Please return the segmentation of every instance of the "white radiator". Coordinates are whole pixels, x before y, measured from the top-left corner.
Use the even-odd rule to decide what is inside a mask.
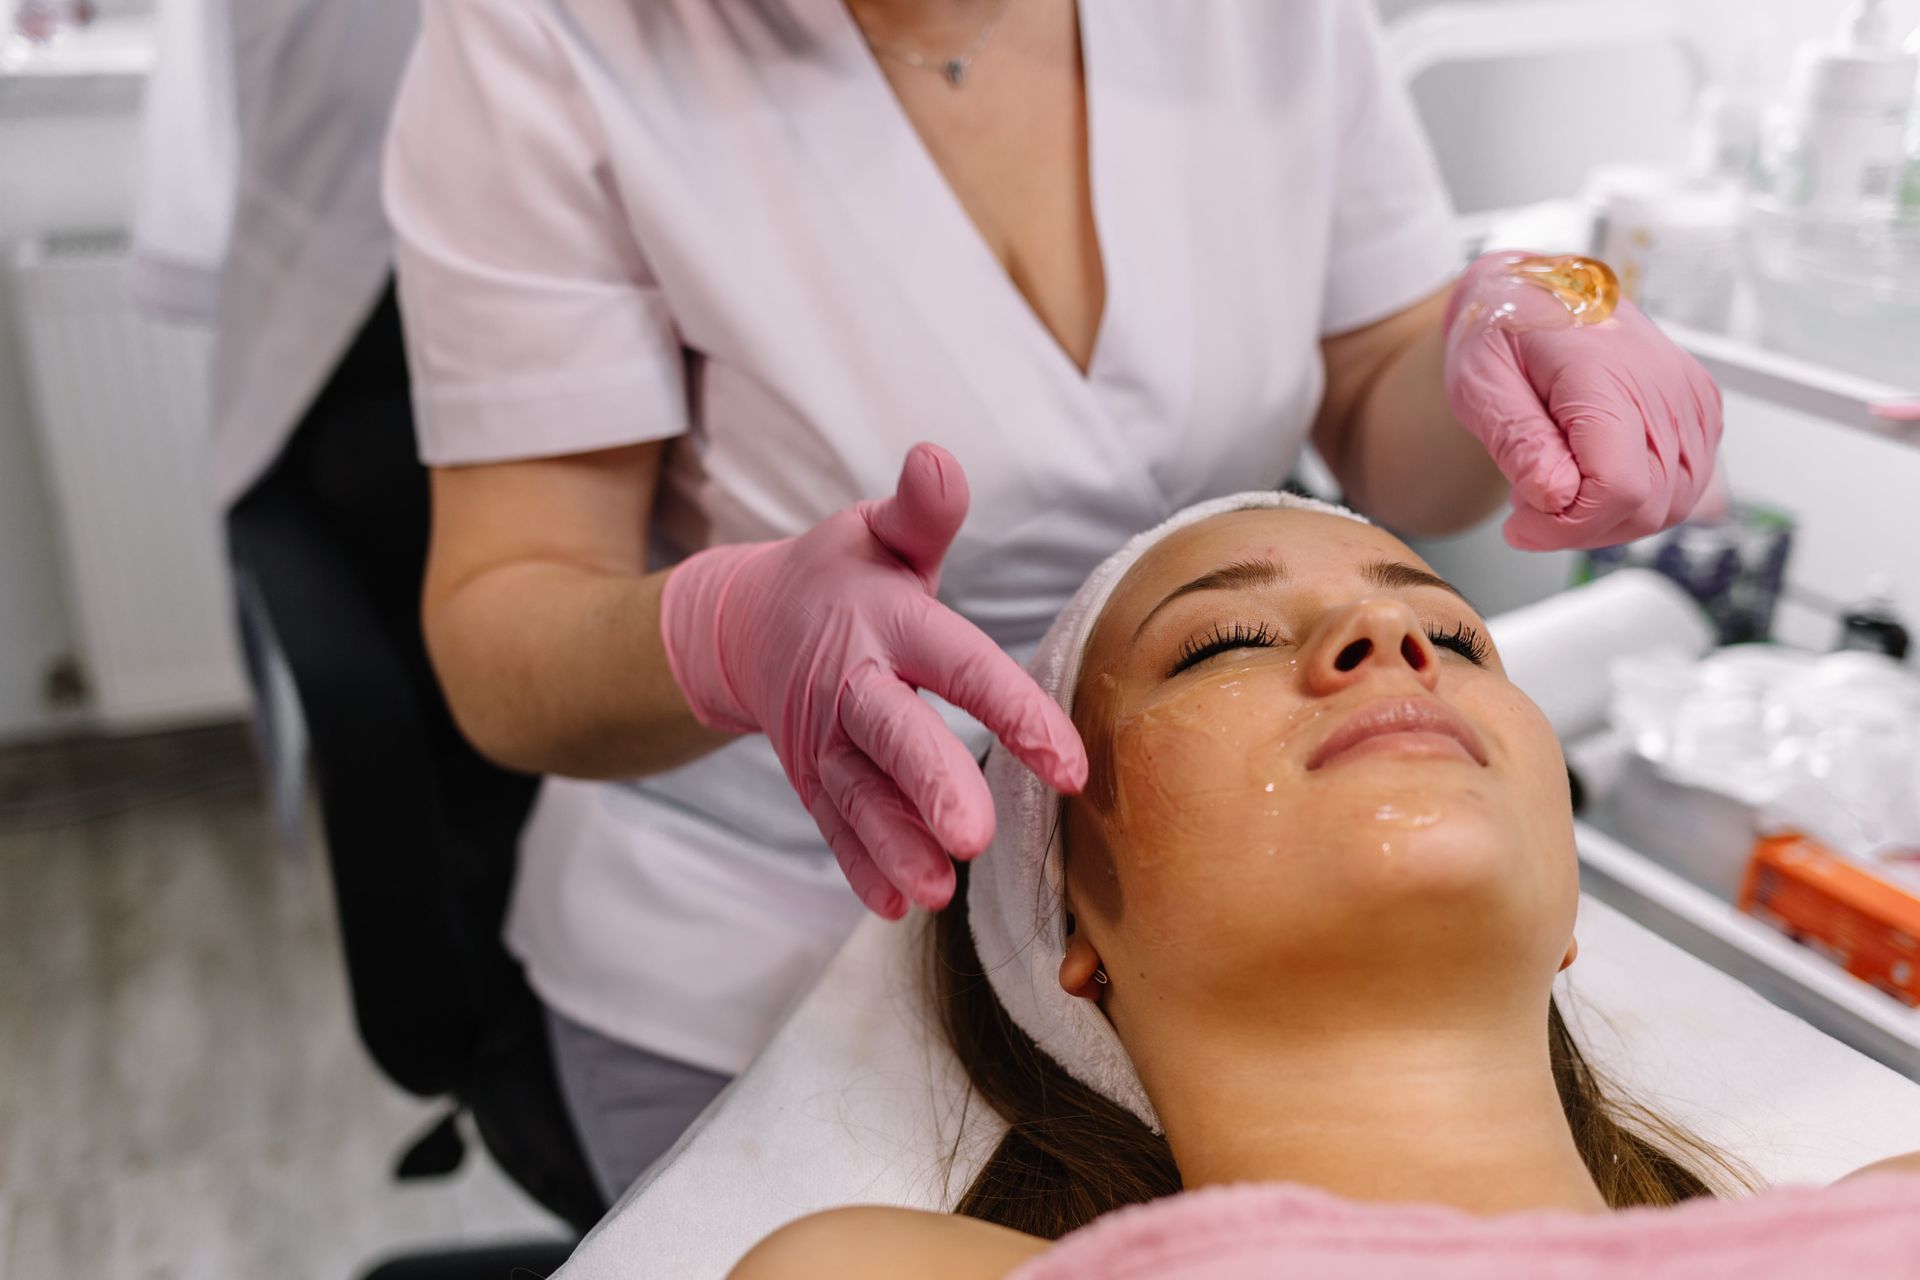
[[[202,332],[156,325],[135,314],[126,294],[126,240],[110,234],[43,237],[17,246],[11,261],[11,288],[29,392],[48,478],[93,717],[101,727],[116,730],[154,728],[236,714],[245,706],[222,539],[206,481],[210,336]]]

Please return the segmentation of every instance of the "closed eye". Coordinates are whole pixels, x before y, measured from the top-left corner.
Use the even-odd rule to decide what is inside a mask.
[[[1462,622],[1457,624],[1447,633],[1434,628],[1427,631],[1428,638],[1437,647],[1451,649],[1478,665],[1484,666],[1491,652],[1490,644],[1477,629]]]
[[[1231,624],[1216,624],[1211,631],[1191,638],[1184,643],[1166,678],[1171,678],[1225,652],[1246,648],[1273,648],[1277,642],[1277,633],[1266,623],[1235,622]],[[1491,646],[1479,630],[1463,622],[1458,622],[1449,631],[1430,626],[1425,634],[1436,647],[1450,650],[1483,667],[1491,654]]]
[[[1183,644],[1174,664],[1166,675],[1170,678],[1224,652],[1242,648],[1272,648],[1276,641],[1276,633],[1266,623],[1252,624],[1236,622],[1227,627],[1217,623],[1210,633],[1191,638]]]

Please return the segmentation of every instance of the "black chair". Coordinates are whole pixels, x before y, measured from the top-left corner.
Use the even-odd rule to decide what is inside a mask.
[[[400,1159],[398,1177],[431,1176],[457,1168],[464,1149],[456,1119],[464,1110],[502,1169],[539,1202],[582,1233],[607,1209],[567,1116],[551,1063],[543,1011],[499,938],[520,835],[538,780],[494,767],[469,747],[452,720],[426,656],[417,610],[429,529],[427,475],[416,459],[398,311],[389,289],[271,471],[229,512],[228,531],[246,618],[248,601],[264,618],[291,671],[307,727],[354,1011],[360,1037],[381,1071],[414,1095],[449,1098],[449,1114]],[[566,1246],[414,1258],[382,1267],[377,1276],[504,1277],[516,1266],[547,1274],[565,1260]]]

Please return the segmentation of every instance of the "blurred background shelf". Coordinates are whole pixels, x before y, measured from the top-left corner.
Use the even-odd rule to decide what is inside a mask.
[[[136,110],[157,54],[154,24],[146,14],[105,16],[88,29],[40,46],[0,33],[0,114],[16,116],[64,116],[126,113]]]
[[[39,45],[15,37],[0,37],[0,75],[44,78],[99,75],[144,78],[153,68],[156,51],[154,24],[149,14],[106,15],[85,29]]]
[[[1582,889],[1754,989],[1770,1001],[1913,1079],[1920,1079],[1920,1013],[1850,975],[1822,955],[1795,942],[1589,824],[1576,821]]]
[[[1920,352],[1916,352],[1914,386],[1892,386],[1774,351],[1740,338],[1693,329],[1663,320],[1661,328],[1702,362],[1724,390],[1911,447],[1920,447],[1920,422],[1899,422],[1873,413],[1874,404],[1920,396]]]

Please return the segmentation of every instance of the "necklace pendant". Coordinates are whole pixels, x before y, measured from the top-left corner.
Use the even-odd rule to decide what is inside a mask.
[[[953,88],[957,89],[962,88],[968,65],[965,60],[957,58],[945,60],[941,69],[944,76]]]

